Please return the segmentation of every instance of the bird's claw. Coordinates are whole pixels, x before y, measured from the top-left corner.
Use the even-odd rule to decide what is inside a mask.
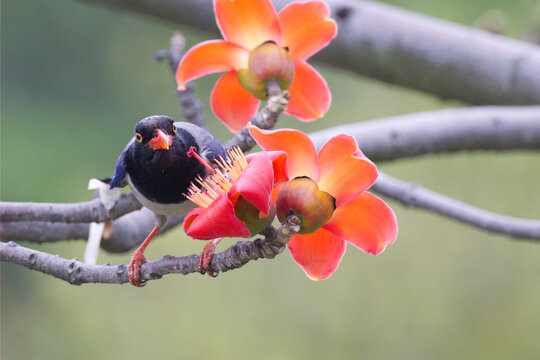
[[[215,239],[206,244],[200,256],[199,267],[199,271],[203,274],[207,274],[212,277],[217,277],[220,272],[212,270],[210,263],[212,259],[215,252],[215,249],[221,238]]]
[[[141,279],[140,270],[142,265],[148,261],[144,256],[142,252],[136,251],[133,255],[129,263],[128,270],[128,276],[129,282],[133,285],[137,287],[142,287],[146,285],[146,281]]]

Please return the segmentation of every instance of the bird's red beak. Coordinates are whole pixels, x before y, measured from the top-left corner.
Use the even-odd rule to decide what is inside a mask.
[[[170,147],[173,141],[173,136],[167,134],[161,130],[157,129],[157,135],[148,142],[148,144],[154,151],[159,149],[168,150]]]

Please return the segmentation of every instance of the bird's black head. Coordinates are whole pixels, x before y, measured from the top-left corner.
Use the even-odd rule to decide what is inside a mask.
[[[145,118],[138,123],[135,127],[135,139],[139,146],[147,146],[153,150],[168,150],[172,144],[177,131],[174,121],[170,117],[162,115],[157,115]]]
[[[213,159],[220,155],[225,156],[225,152],[219,143],[206,131],[188,123],[175,123],[170,117],[161,115],[144,118],[135,127],[135,136],[128,144],[118,159],[114,177],[111,182],[111,188],[122,185],[125,179],[144,199],[163,204],[180,203],[186,199],[182,194],[186,192],[192,181],[198,176],[205,176],[208,171],[204,165],[194,156],[188,155],[192,147],[206,159]]]
[[[162,115],[148,117],[140,121],[135,127],[135,138],[128,147],[124,157],[125,168],[132,185],[146,198],[161,203],[179,203],[184,199],[182,195],[196,175],[204,173],[204,167],[194,158],[186,155],[191,146],[197,146],[193,137],[182,128],[177,128],[174,122],[170,117]]]

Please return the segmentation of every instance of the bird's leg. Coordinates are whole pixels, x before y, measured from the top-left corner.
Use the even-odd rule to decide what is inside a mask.
[[[141,287],[145,285],[147,281],[141,281],[140,270],[141,266],[147,261],[143,253],[146,248],[160,228],[157,224],[151,232],[144,241],[139,247],[133,254],[129,263],[128,270],[128,275],[129,281],[133,286]]]
[[[216,247],[223,238],[216,238],[206,244],[200,256],[199,266],[199,270],[202,274],[206,273],[212,277],[217,277],[218,273],[212,270],[210,266],[210,263],[214,254]]]

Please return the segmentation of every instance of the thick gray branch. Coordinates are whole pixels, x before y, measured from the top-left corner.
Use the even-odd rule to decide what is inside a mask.
[[[443,98],[454,99],[473,104],[540,104],[540,48],[479,30],[422,15],[377,2],[344,0],[326,0],[332,11],[332,16],[338,23],[339,33],[328,48],[318,54],[314,58],[330,65],[388,82],[427,92]],[[219,34],[214,18],[211,0],[79,0],[89,3],[94,3],[125,10],[129,10],[214,32],[212,37],[218,38]],[[281,9],[292,0],[274,0],[277,9]]]
[[[127,265],[92,265],[83,263],[76,259],[67,259],[54,255],[20,246],[13,242],[2,243],[0,245],[0,260],[17,264],[55,277],[76,285],[87,283],[109,283],[122,284],[128,282]],[[209,266],[216,272],[223,272],[239,268],[252,260],[256,260],[260,258],[272,258],[284,250],[286,244],[291,236],[299,230],[299,219],[293,216],[277,229],[272,228],[264,239],[258,239],[252,242],[248,241],[239,242],[222,252],[214,255]],[[180,257],[166,256],[161,259],[143,264],[141,271],[141,279],[146,280],[160,279],[163,275],[171,273],[178,273],[186,275],[192,273],[199,272],[199,255],[190,255],[192,256]]]
[[[17,221],[15,222],[0,222],[0,233],[2,241],[12,240],[15,241],[25,241],[37,243],[87,239],[89,231],[89,223],[68,223],[40,221]]]
[[[385,161],[430,154],[468,150],[540,150],[540,106],[527,106],[505,107],[490,106],[432,111],[350,124],[346,124],[309,134],[318,149],[331,137],[341,133],[349,134],[354,136],[364,154],[374,161]]]
[[[37,243],[87,239],[89,234],[89,223],[68,223],[41,221],[17,221],[15,222],[0,222],[0,229],[2,241],[12,240],[17,241],[24,241]],[[101,247],[110,252],[126,252],[138,247],[150,232],[154,226],[154,214],[149,210],[145,208],[128,214],[117,219],[113,223],[109,222],[101,243]],[[182,223],[184,217],[169,217],[165,227],[158,232],[158,236],[166,232],[176,226]]]
[[[9,202],[4,202],[0,203],[0,217],[2,222],[33,221],[63,222],[68,223],[95,222],[103,222],[115,219],[121,216],[143,207],[132,194],[122,194],[120,198],[116,203],[114,207],[109,211],[105,208],[99,198],[86,202],[66,204],[48,203],[35,203],[29,202],[25,203]]]
[[[540,220],[530,220],[511,217],[498,214],[483,210],[459,201],[426,189],[416,184],[404,182],[379,172],[379,178],[372,188],[377,192],[400,202],[406,206],[425,209],[456,220],[490,232],[505,234],[513,237],[531,240],[540,240]]]

